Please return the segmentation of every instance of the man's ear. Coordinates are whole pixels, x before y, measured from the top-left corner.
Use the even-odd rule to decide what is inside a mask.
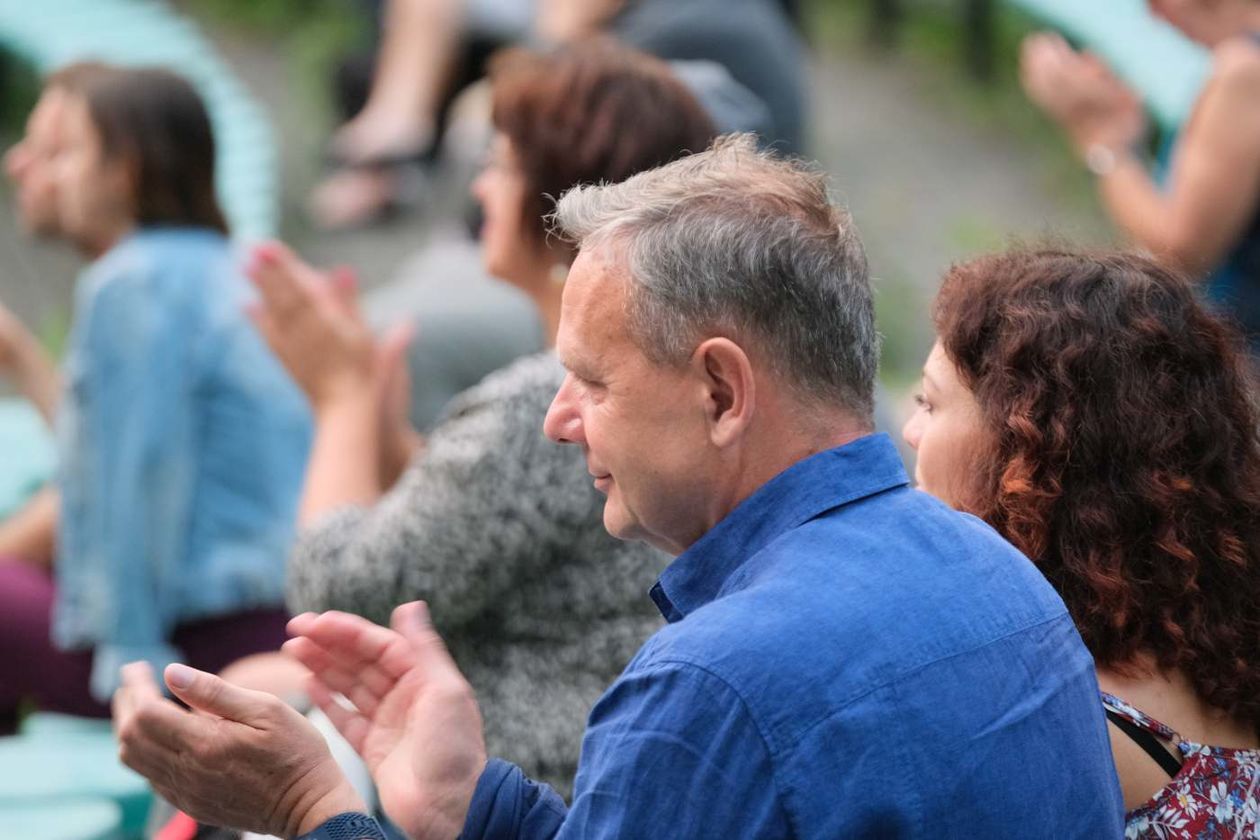
[[[739,439],[750,424],[756,407],[756,389],[752,365],[748,356],[739,345],[726,337],[710,338],[699,345],[692,357],[693,372],[700,378],[705,394],[705,413],[711,439],[715,446],[724,447]]]

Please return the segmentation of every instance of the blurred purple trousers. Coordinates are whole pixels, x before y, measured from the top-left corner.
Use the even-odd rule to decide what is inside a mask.
[[[92,661],[92,651],[64,652],[54,647],[50,639],[51,613],[56,589],[50,573],[25,562],[0,559],[0,735],[13,733],[19,704],[29,699],[39,710],[91,717],[109,717],[109,708],[91,698],[88,688]],[[287,637],[285,630],[288,615],[282,608],[239,613],[180,625],[173,634],[172,643],[185,654],[185,663],[204,671],[217,672],[232,662],[250,654],[278,650]]]

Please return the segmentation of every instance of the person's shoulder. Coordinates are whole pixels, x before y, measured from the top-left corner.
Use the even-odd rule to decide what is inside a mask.
[[[232,257],[230,244],[221,234],[208,230],[181,228],[142,228],[127,236],[91,266],[90,273],[98,282],[106,280],[154,289],[171,285],[173,290],[187,294],[199,292],[202,287],[187,283],[184,279],[189,273],[223,275],[231,273]]]
[[[952,508],[933,496],[917,489],[903,485],[852,502],[816,518],[787,534],[781,544],[799,551],[819,553],[830,556],[835,552],[826,543],[834,543],[836,535],[842,535],[845,543],[866,552],[896,554],[904,559],[898,566],[905,567],[907,561],[924,561],[932,563],[942,557],[959,557],[996,556],[1001,558],[1024,557],[989,525],[975,516]],[[871,564],[872,573],[883,574],[887,571]]]
[[[741,588],[716,599],[660,632],[645,651],[650,655],[699,663],[739,685],[761,686],[753,692],[773,695],[775,685],[797,685],[802,693],[826,685],[829,704],[935,660],[955,656],[1066,615],[1065,605],[1031,562],[977,518],[950,510],[920,492],[900,487],[825,514],[785,533],[743,564]]]
[[[201,257],[208,256],[226,259],[231,255],[231,243],[224,235],[212,229],[174,226],[157,226],[138,229],[120,244],[119,249],[169,258],[185,254]]]

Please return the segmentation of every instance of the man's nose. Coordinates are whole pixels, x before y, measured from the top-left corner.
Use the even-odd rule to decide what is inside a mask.
[[[549,409],[544,422],[544,434],[552,441],[558,443],[581,443],[581,424],[580,417],[571,393],[571,376],[566,376]]]

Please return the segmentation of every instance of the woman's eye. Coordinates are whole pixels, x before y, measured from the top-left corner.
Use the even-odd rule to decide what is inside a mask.
[[[915,394],[913,398],[916,406],[930,413],[931,411],[931,406],[923,394]]]

